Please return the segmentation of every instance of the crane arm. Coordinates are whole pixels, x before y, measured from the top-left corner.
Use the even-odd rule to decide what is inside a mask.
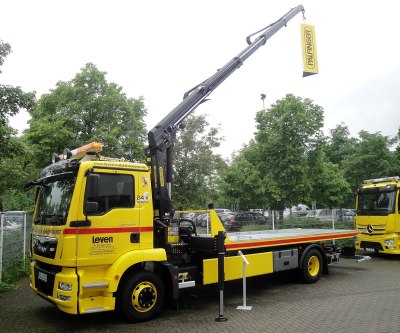
[[[153,190],[153,196],[154,208],[160,218],[171,216],[173,212],[170,189],[172,174],[172,149],[177,130],[187,116],[206,100],[207,96],[214,90],[237,69],[256,51],[265,44],[267,40],[283,27],[294,17],[300,12],[304,12],[304,7],[300,5],[291,10],[275,22],[263,29],[247,38],[248,46],[240,53],[221,68],[213,75],[184,94],[183,100],[152,129],[148,132],[148,141],[149,145],[146,149],[146,154],[148,158],[148,165],[151,169]],[[249,37],[259,34],[252,42]]]

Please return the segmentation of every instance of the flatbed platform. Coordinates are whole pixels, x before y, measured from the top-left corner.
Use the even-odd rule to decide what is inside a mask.
[[[225,241],[226,250],[230,250],[263,247],[269,247],[294,244],[320,242],[338,239],[342,239],[354,237],[360,233],[354,230],[336,229],[305,229],[297,228],[295,229],[267,230],[263,231],[239,232],[228,232]]]

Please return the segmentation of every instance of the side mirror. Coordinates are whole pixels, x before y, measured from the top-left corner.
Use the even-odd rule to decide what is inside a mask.
[[[97,174],[88,173],[87,177],[87,181],[85,194],[84,211],[85,216],[94,214],[98,212],[98,202],[92,201],[90,201],[99,196],[99,180],[100,176]]]
[[[99,195],[99,180],[100,176],[98,174],[94,174],[90,173],[87,177],[86,191],[85,195],[86,199],[96,197],[100,196]]]

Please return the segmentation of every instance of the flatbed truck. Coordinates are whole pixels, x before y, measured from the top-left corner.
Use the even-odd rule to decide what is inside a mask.
[[[28,182],[25,187],[36,187],[36,202],[31,239],[31,251],[33,259],[31,266],[31,288],[35,293],[54,304],[61,310],[70,314],[82,314],[118,310],[131,322],[149,320],[159,313],[166,301],[174,302],[178,301],[180,289],[217,283],[221,278],[226,281],[242,278],[242,268],[240,252],[250,264],[246,272],[248,277],[288,270],[298,271],[306,283],[316,282],[338,254],[324,244],[333,240],[353,237],[358,233],[353,230],[311,230],[295,229],[289,230],[227,233],[216,212],[211,209],[206,211],[209,215],[209,233],[198,233],[195,224],[176,213],[171,202],[172,162],[172,150],[176,132],[186,117],[221,83],[276,32],[298,13],[305,10],[299,5],[262,31],[254,41],[248,40],[248,47],[209,78],[186,93],[182,102],[154,127],[148,134],[149,145],[146,150],[147,164],[129,162],[124,160],[102,156],[102,144],[95,142],[53,156],[53,163],[44,169],[37,180]],[[222,256],[220,246],[221,242],[223,249]]]

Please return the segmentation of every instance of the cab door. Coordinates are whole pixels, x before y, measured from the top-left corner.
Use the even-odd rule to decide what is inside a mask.
[[[86,176],[86,187],[82,189],[81,200],[82,206],[79,213],[82,224],[76,228],[77,238],[77,260],[78,266],[91,265],[106,265],[112,263],[123,254],[129,251],[140,248],[140,203],[135,199],[138,192],[138,180],[139,176],[137,171],[121,169],[94,168]]]

